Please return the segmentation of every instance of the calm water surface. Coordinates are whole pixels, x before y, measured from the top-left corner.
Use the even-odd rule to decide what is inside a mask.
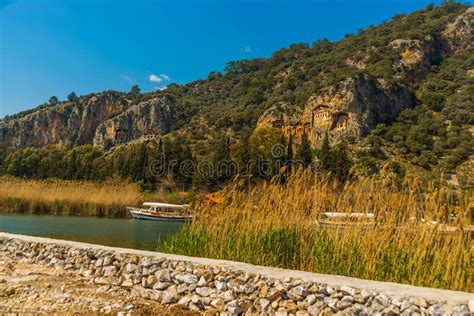
[[[168,236],[178,231],[183,224],[179,223],[126,219],[118,219],[87,217],[44,215],[4,214],[0,214],[0,231],[4,232],[60,239],[70,240],[117,247],[131,248],[156,251],[158,240],[162,240]]]

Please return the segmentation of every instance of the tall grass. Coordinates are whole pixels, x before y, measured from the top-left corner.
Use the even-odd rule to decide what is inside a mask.
[[[401,184],[397,184],[394,178],[388,176],[382,179],[368,178],[355,180],[342,187],[325,177],[317,177],[300,171],[283,186],[273,182],[249,190],[244,188],[243,181],[237,181],[223,192],[225,203],[221,205],[202,203],[196,207],[196,220],[159,246],[161,251],[197,256],[234,260],[256,264],[311,271],[320,273],[345,275],[362,278],[468,291],[473,291],[470,249],[470,235],[459,229],[446,232],[444,222],[461,229],[465,225],[470,194],[423,184],[417,179],[407,179]],[[377,218],[373,225],[362,225],[352,224],[329,226],[316,225],[319,214],[327,211],[350,212],[374,212]],[[428,224],[427,220],[435,220],[438,224]]]
[[[126,206],[135,205],[140,202],[142,198],[139,189],[136,185],[116,180],[100,183],[81,181],[47,180],[27,180],[5,177],[0,179],[0,211],[7,212],[38,213],[64,215],[98,216],[121,217],[127,217]]]
[[[116,217],[129,217],[126,206],[137,206],[144,201],[151,201],[182,202],[183,196],[177,192],[167,193],[162,190],[154,193],[142,193],[137,185],[121,179],[110,179],[104,182],[53,180],[28,180],[9,177],[0,177],[0,212],[36,213],[62,215],[99,216]]]

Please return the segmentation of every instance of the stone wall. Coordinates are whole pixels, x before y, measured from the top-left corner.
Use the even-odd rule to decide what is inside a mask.
[[[87,278],[91,283],[117,285],[129,290],[132,296],[138,296],[165,304],[178,304],[193,310],[210,314],[258,314],[293,315],[362,314],[405,314],[468,315],[474,312],[474,295],[469,293],[416,287],[398,284],[363,280],[338,276],[321,275],[312,273],[255,266],[243,263],[188,257],[128,249],[116,248],[43,238],[0,233],[0,251],[10,257],[32,263],[47,265],[59,269],[75,272]]]

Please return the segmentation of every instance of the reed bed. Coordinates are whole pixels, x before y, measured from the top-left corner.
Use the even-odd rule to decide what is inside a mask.
[[[0,210],[6,212],[39,213],[45,214],[68,215],[95,216],[122,217],[127,217],[126,206],[135,205],[141,202],[143,198],[138,186],[117,179],[113,179],[102,183],[81,181],[49,180],[26,180],[8,177],[0,178]]]
[[[310,271],[319,273],[343,275],[369,279],[467,291],[473,291],[470,246],[470,236],[461,228],[466,224],[470,192],[459,192],[407,178],[401,183],[392,177],[357,179],[342,186],[325,177],[316,177],[310,173],[299,171],[283,185],[273,182],[261,185],[250,190],[245,188],[242,181],[238,181],[223,191],[224,205],[203,203],[196,206],[196,220],[162,243],[159,250],[173,253],[239,261],[255,264]],[[325,226],[317,225],[321,212],[374,212],[377,218],[373,224],[353,224]],[[446,231],[445,224],[459,229]]]

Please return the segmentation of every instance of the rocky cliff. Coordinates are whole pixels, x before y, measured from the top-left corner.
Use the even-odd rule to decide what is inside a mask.
[[[93,141],[94,145],[104,145],[108,138],[110,143],[125,142],[142,137],[155,138],[170,132],[171,124],[175,114],[174,103],[170,98],[164,97],[158,97],[132,106],[123,112],[101,123],[95,131],[95,135]]]
[[[364,136],[378,124],[390,122],[401,110],[414,105],[415,99],[413,94],[406,86],[395,84],[389,84],[383,80],[362,75],[346,79],[338,88],[330,87],[317,94],[310,96],[303,110],[290,116],[285,112],[289,105],[272,107],[262,116],[258,123],[258,127],[266,126],[282,129],[287,137],[291,135],[295,137],[296,141],[306,132],[315,147],[321,141],[327,131],[334,143],[348,136]]]
[[[465,50],[473,47],[474,39],[474,7],[470,7],[465,12],[458,16],[454,22],[448,24],[443,32],[443,36],[448,42],[448,46],[451,52],[457,52],[455,51]]]
[[[137,103],[131,97],[126,94],[114,92],[106,92],[82,98],[76,101],[64,102],[56,106],[45,107],[20,116],[6,119],[0,122],[0,141],[16,148],[27,147],[39,147],[52,144],[65,145],[80,145],[85,144],[104,145],[107,141],[111,144],[125,142],[142,137],[155,137],[169,132],[174,114],[173,102],[168,97],[160,97]]]
[[[309,97],[303,109],[287,103],[279,103],[267,109],[258,121],[257,128],[270,127],[281,129],[288,138],[292,134],[297,144],[303,133],[310,137],[313,145],[317,146],[327,132],[330,137],[331,142],[336,143],[349,136],[362,137],[366,135],[379,123],[390,123],[402,110],[415,106],[417,102],[413,87],[423,80],[432,69],[433,65],[438,65],[443,59],[455,54],[472,48],[474,41],[474,8],[469,8],[457,17],[453,22],[446,25],[441,33],[435,36],[427,35],[420,39],[402,38],[394,39],[388,43],[388,47],[396,52],[400,56],[390,64],[396,73],[391,81],[364,74],[350,77],[335,85],[324,88]],[[359,52],[353,56],[346,58],[345,63],[354,68],[361,70],[365,69],[369,58],[367,53]]]
[[[186,138],[206,139],[195,128],[196,119],[202,117],[209,125],[206,130],[232,130],[236,133],[264,126],[280,128],[287,134],[301,135],[307,132],[315,146],[327,130],[334,141],[349,136],[364,137],[379,123],[389,123],[404,109],[417,105],[416,89],[445,59],[472,48],[474,36],[474,9],[458,4],[449,3],[438,7],[432,7],[399,17],[390,22],[366,30],[337,42],[320,41],[311,46],[304,44],[292,45],[275,53],[271,58],[230,62],[225,74],[211,73],[208,78],[185,85],[172,85],[165,91],[137,95],[114,92],[106,92],[79,98],[78,100],[29,111],[0,121],[0,141],[12,147],[44,146],[50,144],[70,145],[92,144],[100,146],[127,142],[134,139],[156,137],[168,133],[185,134]]]
[[[110,92],[103,93],[84,98],[74,102],[65,102],[58,105],[44,108],[32,112],[22,116],[3,120],[0,124],[0,141],[4,142],[16,148],[32,146],[37,147],[53,144],[65,145],[66,144],[78,145],[92,143],[95,132],[97,128],[101,123],[128,108],[130,102],[121,94]]]

